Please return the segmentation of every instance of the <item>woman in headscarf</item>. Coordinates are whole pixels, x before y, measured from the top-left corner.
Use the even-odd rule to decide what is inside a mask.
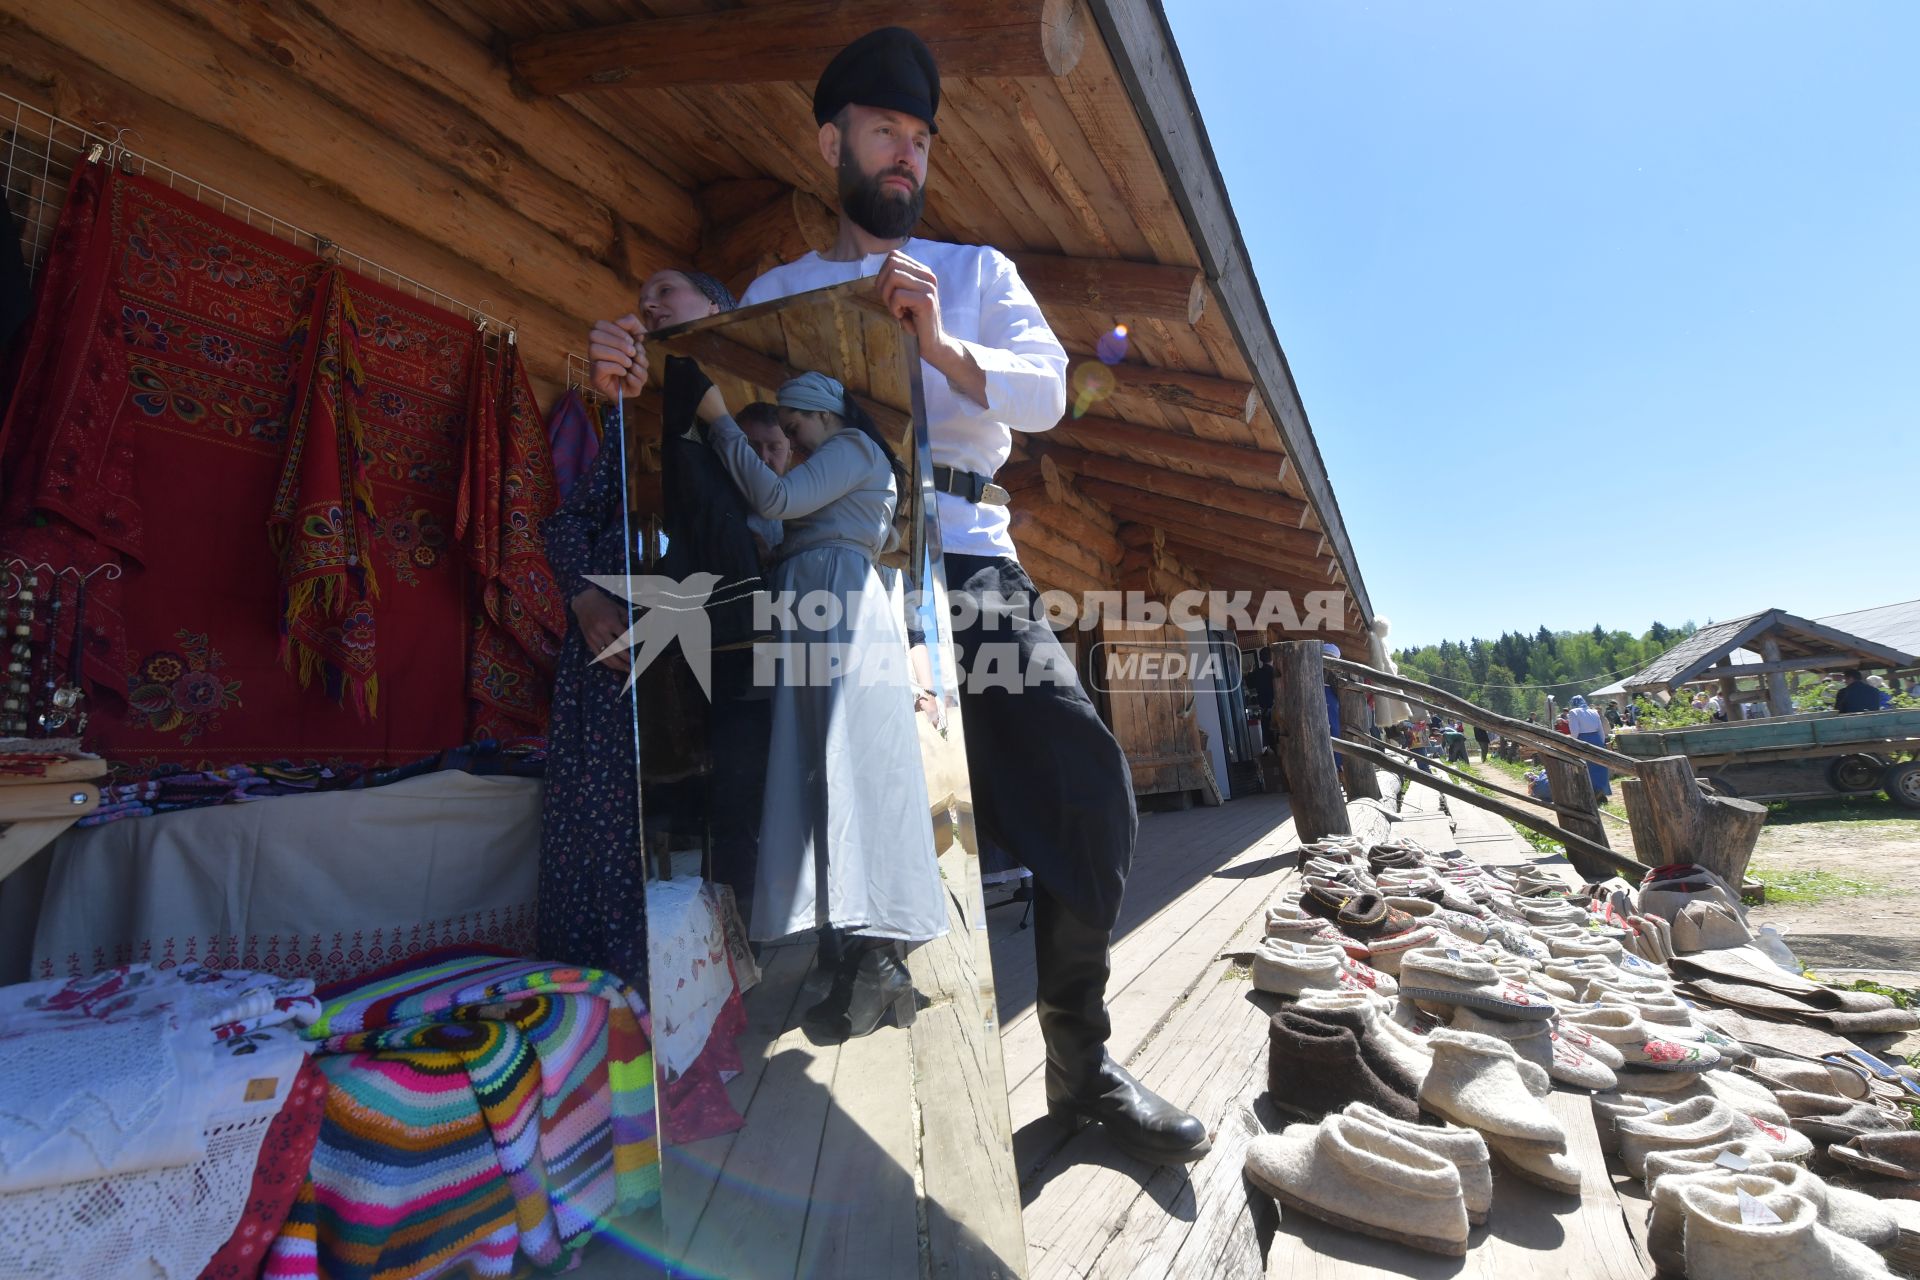
[[[537,951],[544,958],[608,970],[639,991],[647,991],[646,878],[639,837],[631,702],[623,689],[630,664],[624,651],[594,661],[627,631],[626,604],[585,579],[590,575],[622,575],[628,566],[620,447],[609,440],[564,503],[542,526],[550,566],[571,600],[568,634],[556,671],[544,792],[538,899]],[[652,330],[733,309],[734,299],[720,282],[699,272],[664,270],[645,281],[635,321]],[[612,382],[595,388],[610,399],[638,395],[640,388]]]
[[[1580,740],[1604,747],[1606,740],[1606,724],[1601,715],[1590,708],[1583,695],[1575,695],[1570,698],[1567,719],[1569,733]],[[1594,792],[1603,801],[1611,798],[1610,770],[1604,765],[1590,762],[1588,766]]]
[[[807,1017],[844,1037],[868,1035],[891,1010],[896,1027],[914,1020],[914,992],[904,961],[904,947],[945,934],[947,916],[914,717],[914,692],[901,613],[877,574],[873,560],[893,542],[895,512],[908,477],[886,440],[839,381],[810,372],[783,384],[777,396],[781,425],[810,456],[782,477],[765,466],[735,424],[718,389],[707,387],[696,413],[730,474],[757,514],[785,522],[771,585],[776,599],[788,605],[773,669],[772,745],[768,758],[752,936],[763,941],[830,926],[843,938],[832,992]]]

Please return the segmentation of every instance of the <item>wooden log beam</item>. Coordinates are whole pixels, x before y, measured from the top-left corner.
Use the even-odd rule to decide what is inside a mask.
[[[1211,506],[1219,510],[1263,520],[1284,523],[1297,529],[1299,516],[1305,505],[1302,501],[1284,493],[1226,487],[1216,481],[1141,463],[1127,458],[1042,445],[1042,454],[1077,476],[1107,482],[1162,497]]]
[[[1834,652],[1791,658],[1780,658],[1777,640],[1769,636],[1761,639],[1764,657],[1766,647],[1770,645],[1776,656],[1759,663],[1717,665],[1703,670],[1688,683],[1709,683],[1725,677],[1740,678],[1780,675],[1793,672],[1828,669],[1837,670],[1861,666],[1863,661],[1860,655]]]
[[[860,34],[902,21],[902,8],[892,0],[788,0],[749,8],[633,21],[533,37],[514,43],[510,55],[517,75],[533,92],[550,95],[589,92],[627,84],[653,89],[698,85],[813,83],[833,56]],[[911,9],[911,26],[927,43],[944,77],[1012,76],[1041,77],[1066,75],[1079,62],[1088,33],[1079,0],[922,0]]]
[[[1322,653],[1318,641],[1285,642],[1275,647],[1277,711],[1281,729],[1279,745],[1291,791],[1293,815],[1298,838],[1304,843],[1351,831],[1331,746],[1331,733],[1324,692]]]
[[[1645,867],[1604,845],[1600,845],[1517,806],[1505,803],[1481,792],[1423,771],[1404,763],[1368,744],[1342,744],[1342,751],[1350,750],[1392,772],[1454,798],[1460,799],[1563,843],[1571,854],[1576,848],[1593,860],[1635,881],[1644,873]]]
[[[1774,716],[1785,716],[1793,714],[1793,703],[1784,672],[1776,669],[1768,672],[1766,676],[1767,699],[1770,714]],[[1762,654],[1768,664],[1776,666],[1782,661],[1781,650],[1776,638],[1771,635],[1765,635],[1761,638]]]
[[[1220,578],[1231,579],[1239,586],[1257,586],[1258,590],[1289,589],[1303,585],[1315,590],[1336,589],[1337,583],[1327,578],[1324,572],[1325,564],[1316,565],[1306,574],[1283,563],[1278,564],[1258,562],[1252,554],[1242,555],[1235,550],[1222,550],[1194,545],[1177,536],[1170,536],[1166,542],[1167,550],[1186,564]]]
[[[1024,503],[1012,511],[1011,528],[1016,532],[1037,525],[1083,549],[1111,570],[1121,565],[1127,551],[1116,535],[1110,522],[1096,522],[1071,505],[1049,502]]]
[[[566,351],[579,347],[582,321],[524,290],[533,281],[505,279],[423,231],[413,231],[335,195],[298,170],[261,153],[260,149],[187,113],[166,98],[149,94],[62,46],[24,29],[18,22],[0,16],[0,89],[52,114],[76,121],[139,122],[138,150],[158,163],[179,169],[218,190],[230,192],[292,224],[324,234],[345,249],[384,264],[408,264],[409,274],[474,306],[490,298],[490,311],[517,320],[520,350],[543,397],[566,383]],[[34,194],[57,202],[62,194],[56,190]]]
[[[1622,779],[1621,788],[1637,855],[1643,867],[1690,862],[1706,867],[1737,888],[1741,884],[1768,811],[1762,804],[1728,797],[1708,796],[1700,789],[1689,760],[1683,756],[1667,756],[1641,762],[1638,778]]]
[[[1070,566],[1093,580],[1109,584],[1117,582],[1119,574],[1119,557],[1108,560],[1079,540],[1051,526],[1030,512],[1015,514],[1010,524],[1010,531],[1022,555],[1030,548],[1037,550],[1059,563]]]
[[[1093,452],[1110,455],[1133,456],[1144,451],[1169,461],[1222,469],[1260,485],[1280,483],[1285,461],[1282,454],[1185,435],[1164,428],[1148,427],[1109,418],[1085,417],[1063,421],[1046,434],[1047,440]]]
[[[488,190],[368,123],[267,59],[250,54],[214,31],[181,19],[155,4],[116,4],[108,0],[25,0],[10,7],[16,21],[54,44],[81,51],[113,76],[249,143],[254,149],[332,188],[336,200],[354,202],[423,237],[458,247],[463,256],[568,314],[616,314],[632,305],[633,282],[551,231],[562,212],[548,203],[537,219],[527,216],[557,192],[517,188],[513,194]],[[306,229],[332,235],[325,225]]]
[[[1490,711],[1445,691],[1401,675],[1390,675],[1345,659],[1328,659],[1328,667],[1341,677],[1389,689],[1409,700],[1451,712],[1470,724],[1481,724],[1544,751],[1605,765],[1619,773],[1636,777],[1643,762],[1629,756]]]
[[[803,190],[764,180],[735,180],[713,185],[701,191],[700,202],[705,220],[694,265],[724,282],[737,296],[761,274],[772,267],[795,260],[818,246],[812,243],[806,226],[821,214],[835,217],[815,196]]]
[[[1083,386],[1083,379],[1111,374],[1115,395],[1143,397],[1180,410],[1230,418],[1245,424],[1251,421],[1258,404],[1258,391],[1251,383],[1207,374],[1128,363],[1108,364],[1087,353],[1071,353],[1074,361],[1069,371],[1069,387]]]
[[[1318,556],[1322,548],[1322,536],[1297,529],[1283,523],[1274,523],[1182,499],[1165,496],[1084,476],[1076,484],[1081,493],[1138,522],[1200,529],[1240,542],[1310,560]]]
[[[1377,767],[1355,753],[1341,752],[1341,776],[1348,799],[1381,799]],[[1365,691],[1350,685],[1340,689],[1338,695],[1341,723],[1340,739],[1364,743],[1368,741],[1366,728],[1369,712]]]
[[[1101,313],[1117,323],[1131,324],[1147,319],[1192,326],[1199,322],[1207,299],[1204,276],[1195,268],[1111,259],[1071,257],[1036,253],[1011,254],[1021,279],[1043,307],[1073,307]]]
[[[1598,817],[1598,800],[1585,762],[1549,755],[1544,762],[1551,793],[1562,816],[1560,825],[1566,830],[1596,844],[1608,845],[1605,829]],[[1593,877],[1583,855],[1570,848],[1569,856],[1583,876]]]
[[[473,37],[425,0],[350,0],[324,5],[235,5],[229,0],[168,0],[176,7],[241,40],[343,103],[358,104],[380,130],[423,129],[430,159],[456,151],[505,176],[532,170],[551,172],[572,194],[576,217],[598,204],[612,212],[616,242],[609,261],[642,276],[659,265],[657,252],[630,263],[632,241],[649,241],[681,257],[697,242],[700,220],[694,200],[624,136],[594,126],[568,104],[517,96],[492,47]]]

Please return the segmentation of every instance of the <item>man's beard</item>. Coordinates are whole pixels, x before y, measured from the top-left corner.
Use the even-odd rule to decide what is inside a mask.
[[[870,234],[883,239],[901,239],[909,236],[920,220],[924,205],[924,186],[918,183],[911,172],[903,168],[888,169],[877,175],[869,175],[859,168],[850,151],[843,151],[838,170],[839,199],[841,207],[854,223]],[[883,181],[897,175],[914,185],[909,197],[883,188]]]

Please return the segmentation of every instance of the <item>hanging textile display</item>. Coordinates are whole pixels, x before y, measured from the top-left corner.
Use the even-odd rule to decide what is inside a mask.
[[[393,764],[474,738],[543,732],[546,682],[565,620],[549,573],[527,549],[555,499],[544,431],[513,344],[485,338],[470,322],[349,272],[148,180],[87,163],[78,167],[47,265],[22,380],[0,435],[7,488],[0,545],[58,567],[120,562],[118,581],[95,580],[80,641],[94,710],[90,746],[129,765],[199,767],[275,759],[324,764]],[[469,438],[477,398],[490,407],[482,441]],[[484,499],[460,520],[463,493]]]
[[[564,501],[580,478],[586,474],[601,446],[601,432],[598,420],[577,388],[569,388],[554,405],[548,417],[547,434],[559,500]]]

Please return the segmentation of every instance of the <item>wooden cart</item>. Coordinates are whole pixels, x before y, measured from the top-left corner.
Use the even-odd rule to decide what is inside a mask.
[[[1920,709],[1845,714],[1833,713],[1752,720],[1673,730],[1618,733],[1612,744],[1618,752],[1641,760],[1675,754],[1688,756],[1698,773],[1722,794],[1760,801],[1827,797],[1837,794],[1866,794],[1883,790],[1900,805],[1920,809]]]

